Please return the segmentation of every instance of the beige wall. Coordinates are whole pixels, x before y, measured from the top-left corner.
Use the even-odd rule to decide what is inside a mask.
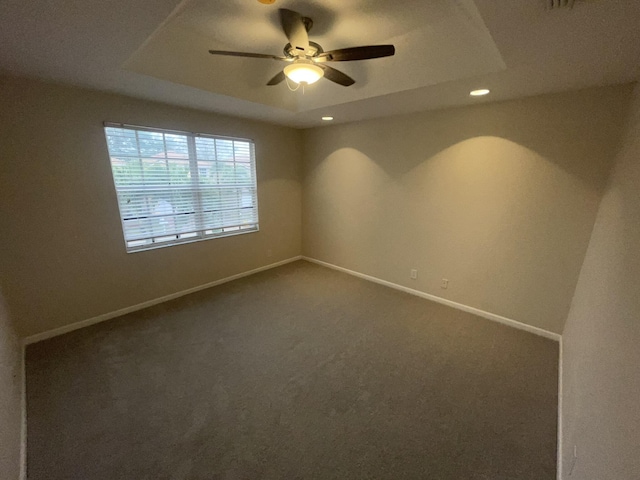
[[[615,152],[631,87],[625,86],[530,98],[516,101],[408,115],[307,130],[304,139],[303,228],[303,254],[315,258],[555,332],[562,331],[595,218],[597,208]],[[418,280],[409,280],[410,268],[419,269]],[[442,277],[450,279],[448,290],[439,288]]]
[[[2,77],[0,83],[0,281],[20,335],[30,335],[126,307],[298,255],[301,250],[300,172],[301,132],[292,129],[133,99],[121,96],[15,78]],[[260,232],[129,254],[125,250],[102,124],[107,121],[251,138],[256,145],[260,223]]]
[[[563,445],[563,479],[581,480],[637,480],[640,476],[640,197],[640,85],[636,90],[629,125],[617,158],[615,169],[602,201],[563,336],[563,406],[562,423]],[[570,477],[573,460],[574,444],[577,448],[577,459]]]
[[[21,351],[17,336],[10,321],[8,312],[1,291],[0,294],[0,477],[4,480],[17,480],[20,475],[21,417]]]

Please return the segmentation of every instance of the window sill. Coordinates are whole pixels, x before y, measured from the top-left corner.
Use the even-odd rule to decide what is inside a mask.
[[[259,225],[255,225],[257,227],[248,229],[226,232],[218,234],[211,234],[204,237],[187,238],[174,241],[170,241],[159,244],[144,245],[137,247],[126,247],[126,253],[130,254],[135,253],[175,246],[191,243],[206,241],[227,237],[259,232]]]

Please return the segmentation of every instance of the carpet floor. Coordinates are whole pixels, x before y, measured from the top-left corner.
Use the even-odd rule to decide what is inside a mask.
[[[29,480],[210,479],[411,479],[458,480],[555,479],[557,407],[558,343],[302,260],[29,346],[26,351],[28,442],[28,476]]]

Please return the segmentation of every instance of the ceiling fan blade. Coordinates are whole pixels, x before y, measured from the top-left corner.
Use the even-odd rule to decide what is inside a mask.
[[[324,70],[324,77],[329,80],[340,85],[345,86],[350,86],[354,84],[355,80],[342,72],[336,69],[329,66],[322,64],[317,65]]]
[[[315,57],[314,60],[318,62],[333,61],[350,61],[371,59],[392,56],[395,54],[395,47],[392,45],[376,45],[372,46],[364,46],[340,49],[322,53]]]
[[[269,86],[277,85],[278,84],[285,80],[285,76],[284,71],[281,71],[273,77],[267,84]]]
[[[293,53],[297,53],[300,56],[304,56],[309,49],[309,43],[307,29],[302,16],[298,13],[294,11],[286,9],[279,9],[281,24],[284,32],[293,48]]]
[[[290,60],[285,57],[273,55],[254,53],[241,52],[223,51],[213,50],[209,50],[209,53],[215,55],[242,57],[257,58],[266,59],[283,60],[287,61]]]

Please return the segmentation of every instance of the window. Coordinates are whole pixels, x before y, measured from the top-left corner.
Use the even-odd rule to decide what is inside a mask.
[[[258,231],[258,214],[254,143],[249,140],[162,130],[142,127],[105,123],[105,131],[127,252],[130,252],[217,237]]]

